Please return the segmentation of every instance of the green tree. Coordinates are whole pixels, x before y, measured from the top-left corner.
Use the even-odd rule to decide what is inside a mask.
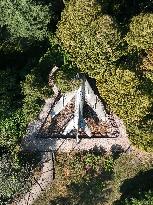
[[[90,75],[97,74],[103,69],[104,69],[117,60],[122,55],[121,48],[121,36],[116,24],[111,16],[106,15],[102,15],[101,6],[94,0],[85,0],[87,1],[79,0],[71,0],[66,6],[64,11],[60,22],[58,26],[57,35],[60,44],[70,55],[77,65],[79,69],[84,72],[88,72]]]
[[[47,26],[50,21],[51,17],[50,11],[48,6],[45,6],[40,4],[36,4],[34,1],[30,0],[15,0],[17,1],[11,0],[2,0],[0,3],[0,7],[1,13],[0,18],[0,22],[1,30],[2,28],[4,34],[7,34],[8,38],[6,38],[2,37],[2,43],[4,44],[6,40],[11,37],[12,41],[14,41],[14,39],[18,39],[18,44],[21,40],[25,39],[29,41],[39,40],[43,40],[47,35]]]
[[[20,88],[18,80],[17,72],[13,69],[8,68],[4,70],[1,67],[0,74],[0,85],[1,83],[0,90],[0,120],[4,117],[5,117],[11,114],[16,108],[20,106]]]
[[[153,148],[153,132],[152,134],[153,122],[151,116],[151,112],[153,101],[152,94],[153,84],[149,82],[145,79],[140,80],[136,73],[127,69],[119,68],[112,68],[104,72],[99,76],[96,77],[97,85],[100,94],[107,103],[111,109],[116,114],[123,120],[125,124],[130,138],[133,143],[139,147],[149,151]]]
[[[140,15],[136,16],[133,17],[129,26],[129,30],[130,29],[125,39],[126,39],[130,47],[135,47],[139,50],[142,49],[148,49],[153,47],[153,14],[149,13],[141,13]]]
[[[140,193],[140,195],[138,199],[137,198],[127,199],[125,201],[124,200],[122,204],[127,205],[145,205],[143,204],[148,205],[153,205],[153,192],[149,191],[145,193]]]

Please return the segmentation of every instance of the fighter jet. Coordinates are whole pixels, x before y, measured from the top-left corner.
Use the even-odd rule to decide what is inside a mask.
[[[67,124],[62,134],[62,135],[66,135],[70,133],[71,131],[75,129],[77,131],[76,138],[77,142],[79,142],[79,135],[80,131],[83,131],[87,136],[91,137],[92,135],[89,127],[85,121],[83,114],[84,103],[86,102],[96,113],[99,119],[105,122],[106,122],[106,112],[104,106],[100,100],[97,95],[96,96],[85,76],[81,75],[80,80],[81,80],[81,84],[78,90],[72,91],[74,92],[67,93],[61,97],[59,101],[57,103],[52,110],[51,115],[52,118],[60,112],[70,101],[74,96],[75,100],[75,109],[73,117]]]

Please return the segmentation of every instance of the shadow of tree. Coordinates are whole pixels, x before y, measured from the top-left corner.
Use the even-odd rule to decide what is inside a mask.
[[[78,182],[73,182],[69,185],[67,187],[69,194],[67,197],[58,197],[55,199],[50,201],[49,205],[68,205],[72,204],[79,205],[95,205],[99,203],[99,202],[103,203],[105,200],[106,195],[108,195],[111,191],[111,189],[105,187],[105,182],[102,176],[103,175],[97,175],[99,176],[88,178],[90,179],[83,178]]]
[[[139,129],[141,129],[145,131],[145,130],[149,130],[151,135],[152,132],[153,134],[153,103],[151,108],[150,106],[150,109],[148,110],[148,114],[145,115],[141,120],[138,125]]]
[[[71,191],[72,192],[76,202],[76,204],[80,205],[83,204],[92,204],[90,205],[98,204],[98,202],[104,201],[105,197],[105,193],[107,191],[108,192],[111,190],[105,190],[105,192],[104,191],[104,186],[105,188],[104,182],[102,178],[102,176],[96,176],[98,177],[93,177],[88,180],[84,179],[82,179],[81,183],[71,183],[70,187]]]
[[[102,6],[102,11],[105,12],[105,13],[113,16],[116,17],[117,21],[121,23],[122,24],[129,22],[132,17],[141,13],[142,12],[146,12],[152,13],[153,11],[153,1],[147,0],[146,1],[140,0],[113,0],[115,1],[107,0],[98,0],[98,1]]]
[[[153,191],[153,169],[151,169],[145,172],[140,172],[134,177],[130,179],[125,180],[121,187],[120,186],[120,191],[122,194],[119,200],[118,200],[113,204],[116,205],[124,204],[124,201],[127,199],[135,198],[139,199],[140,197],[142,198],[145,193],[145,192],[152,191]]]
[[[61,12],[63,11],[64,7],[65,7],[64,2],[63,0],[43,0],[45,1],[39,0],[37,0],[35,1],[41,4],[49,6],[50,11],[52,15],[52,18],[48,26],[49,31],[54,32],[56,31],[58,21],[60,20],[61,16]]]
[[[123,154],[124,150],[121,145],[117,144],[115,144],[111,146],[111,151],[113,159],[115,160],[119,158],[122,152]]]

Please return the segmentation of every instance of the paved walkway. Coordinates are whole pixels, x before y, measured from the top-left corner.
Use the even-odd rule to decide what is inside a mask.
[[[46,153],[44,158],[43,167],[41,171],[42,174],[41,175],[40,179],[37,181],[35,183],[31,188],[27,194],[19,201],[14,204],[19,205],[30,205],[34,203],[34,202],[52,181],[53,179],[53,163],[52,154],[53,153],[49,152],[47,153]]]

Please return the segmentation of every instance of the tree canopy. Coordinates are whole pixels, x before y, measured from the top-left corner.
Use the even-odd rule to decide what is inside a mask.
[[[2,0],[0,4],[1,15],[0,16],[0,25],[8,30],[12,38],[25,38],[37,40],[42,40],[47,34],[47,26],[50,21],[50,17],[49,10],[47,6],[43,6],[40,4],[36,4],[34,1],[30,0],[15,0],[17,1],[9,0],[5,0],[7,1]]]
[[[123,120],[131,143],[137,147],[149,152],[153,151],[153,0],[113,0],[43,0],[0,0],[0,6],[0,101],[0,174],[2,178],[0,181],[2,188],[0,191],[0,203],[7,204],[16,191],[17,193],[22,185],[21,175],[16,173],[22,171],[20,143],[25,134],[28,124],[36,119],[46,99],[52,96],[53,92],[48,83],[48,76],[51,70],[55,65],[61,68],[55,75],[55,81],[61,89],[63,93],[77,88],[81,83],[74,78],[77,72],[81,72],[90,77],[94,78],[99,93],[105,103],[108,112],[113,112]],[[141,203],[152,200],[151,192],[145,192],[148,198],[140,200]],[[135,204],[139,203],[137,199],[123,201],[123,203]],[[111,166],[112,161],[108,161],[108,167]],[[10,162],[6,163],[8,157]],[[4,180],[8,180],[6,184]]]
[[[61,45],[71,56],[73,60],[81,71],[88,72],[89,74],[99,72],[104,69],[119,58],[122,52],[122,46],[121,35],[119,31],[118,27],[114,20],[111,16],[102,14],[101,10],[101,6],[94,0],[90,1],[91,0],[84,1],[80,0],[76,1],[77,0],[72,0],[66,7],[62,15],[61,21],[59,23],[57,32],[57,36]]]
[[[133,17],[130,23],[129,27],[129,31],[126,37],[127,43],[128,41],[129,46],[134,47],[135,47],[140,50],[141,49],[148,49],[153,47],[153,14],[149,13],[140,13],[142,14]]]

